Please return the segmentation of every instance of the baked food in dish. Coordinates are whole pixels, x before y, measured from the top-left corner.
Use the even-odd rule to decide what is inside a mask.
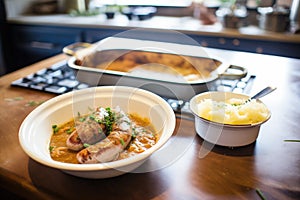
[[[212,72],[216,70],[222,63],[219,61],[214,59],[180,55],[169,53],[165,53],[149,51],[135,50],[123,50],[106,50],[98,51],[86,56],[81,59],[77,59],[75,63],[80,66],[122,72],[130,72],[139,68],[161,73],[172,74],[178,76],[178,75],[182,76],[185,80],[189,81],[209,78]]]

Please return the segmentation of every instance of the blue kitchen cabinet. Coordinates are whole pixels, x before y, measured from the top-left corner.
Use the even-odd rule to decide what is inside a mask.
[[[77,42],[86,42],[93,43],[110,36],[114,36],[123,37],[124,35],[130,38],[153,40],[179,43],[184,44],[197,44],[206,47],[231,50],[258,53],[296,58],[300,58],[300,43],[266,40],[242,38],[238,38],[226,36],[214,35],[214,36],[189,32],[187,36],[194,40],[182,40],[181,35],[170,35],[168,31],[151,29],[134,29],[130,30],[122,27],[111,28],[101,27],[86,27],[45,25],[21,24],[15,24],[11,23],[8,24],[10,47],[7,51],[9,51],[10,58],[8,62],[11,71],[28,65],[54,55],[61,53],[64,46]]]
[[[110,37],[115,36],[124,31],[125,30],[119,29],[105,29],[99,28],[95,29],[91,28],[86,28],[83,34],[83,42],[93,43],[101,40],[107,37]]]
[[[300,58],[300,42],[293,42],[269,40],[258,39],[240,38],[225,36],[211,36],[200,34],[186,34],[186,38],[181,34],[172,34],[172,32],[161,30],[135,29],[131,30],[119,29],[85,29],[83,36],[84,41],[92,43],[111,36],[120,37],[124,37],[140,39],[144,39],[158,41],[171,42],[183,44],[194,45],[201,45],[199,46],[214,48],[230,50],[247,52],[264,54],[296,58]]]
[[[277,41],[273,40],[254,39],[242,38],[230,37],[208,36],[202,35],[190,34],[189,36],[198,42],[199,45],[206,47],[222,49],[247,52],[255,53],[272,55],[288,57],[295,58],[300,58],[300,41],[298,42]]]
[[[50,26],[30,25],[15,25],[9,24],[9,34],[12,47],[10,51],[11,51],[11,55],[10,66],[16,68],[20,68],[33,63],[54,55],[61,53],[64,46],[77,42],[82,41],[82,30],[77,28],[55,27]]]

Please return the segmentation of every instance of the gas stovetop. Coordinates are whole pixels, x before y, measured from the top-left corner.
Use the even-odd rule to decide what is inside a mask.
[[[21,87],[58,94],[62,94],[74,90],[78,90],[90,87],[90,86],[84,83],[77,81],[75,76],[73,70],[67,66],[67,61],[65,60],[60,62],[56,63],[51,66],[19,79],[12,82],[11,85]],[[216,81],[214,88],[215,91],[227,91],[241,93],[250,94],[252,84],[255,78],[255,75],[247,75],[245,78],[233,80],[225,79],[220,79]],[[167,101],[174,111],[177,117],[185,118],[189,119],[193,119],[192,113],[189,109],[189,102],[177,99],[173,99],[162,97]]]

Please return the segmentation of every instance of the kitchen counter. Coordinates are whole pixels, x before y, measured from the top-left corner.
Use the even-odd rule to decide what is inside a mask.
[[[51,25],[69,27],[96,28],[119,29],[142,28],[161,29],[165,29],[179,31],[183,33],[190,34],[224,37],[228,36],[231,37],[249,39],[283,42],[291,42],[300,43],[300,35],[287,32],[283,33],[279,33],[262,30],[255,26],[249,26],[236,29],[223,28],[221,24],[218,22],[213,25],[203,25],[200,20],[190,17],[181,17],[159,16],[155,16],[150,19],[141,21],[137,20],[128,20],[125,15],[117,14],[115,18],[107,20],[105,15],[89,16],[82,16],[74,17],[64,14],[58,14],[54,15],[25,15],[7,18],[9,23],[39,25]]]
[[[193,121],[177,118],[177,125],[169,144],[177,154],[169,164],[157,170],[145,173],[130,173],[114,178],[95,180],[83,179],[66,174],[61,171],[43,165],[28,157],[23,151],[18,141],[18,130],[25,117],[40,103],[54,97],[56,95],[37,91],[10,86],[11,82],[67,58],[65,55],[58,55],[34,64],[0,78],[0,144],[1,148],[0,157],[0,184],[2,188],[21,197],[28,199],[88,199],[98,197],[102,199],[252,199],[260,199],[260,191],[266,199],[298,199],[300,195],[300,143],[295,141],[300,139],[300,109],[300,60],[296,59],[225,50],[207,49],[208,53],[225,58],[233,64],[247,67],[250,73],[257,75],[252,88],[253,93],[267,85],[275,85],[278,89],[261,100],[268,106],[272,113],[271,119],[261,126],[259,137],[256,142],[245,147],[233,148],[215,146],[207,152],[209,145],[195,133]],[[184,151],[180,152],[176,151],[176,144],[186,145]],[[160,162],[158,157],[150,157],[149,162]]]
[[[93,43],[108,37],[118,35],[133,35],[133,38],[171,42],[198,45],[205,47],[230,50],[256,53],[281,56],[293,58],[300,58],[300,34],[267,32],[254,26],[249,26],[236,29],[223,28],[219,21],[213,25],[203,25],[200,20],[187,16],[183,17],[155,16],[150,19],[140,21],[136,19],[128,20],[126,16],[121,14],[116,14],[115,19],[107,19],[105,15],[101,14],[96,16],[81,16],[75,17],[65,14],[55,14],[53,15],[25,15],[14,17],[9,17],[7,25],[7,41],[11,42],[6,45],[9,52],[7,60],[8,70],[10,72],[46,58],[59,54],[65,46],[77,42],[84,42]],[[184,41],[169,34],[181,35],[187,38]]]

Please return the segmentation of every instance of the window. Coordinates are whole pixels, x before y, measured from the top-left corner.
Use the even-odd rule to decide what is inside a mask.
[[[103,4],[107,5],[112,4],[122,5],[135,6],[162,6],[181,7],[185,7],[189,6],[192,2],[192,0],[93,0],[99,2],[99,4]]]

